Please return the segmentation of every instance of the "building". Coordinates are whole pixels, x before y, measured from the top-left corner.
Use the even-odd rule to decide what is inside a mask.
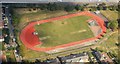
[[[3,42],[4,40],[4,38],[2,34],[3,23],[4,22],[0,21],[0,42]]]
[[[2,21],[0,21],[0,28],[1,30],[4,26]]]
[[[110,57],[104,52],[100,54],[102,55],[101,61],[104,61],[106,63],[113,63],[112,59],[110,59]]]
[[[54,58],[56,59],[49,59],[45,61],[44,60],[45,64],[61,64],[58,58]]]
[[[89,57],[87,53],[83,53],[79,54],[72,54],[68,56],[62,57],[61,58],[61,62],[66,64],[69,63],[69,64],[77,62],[83,62],[81,63],[85,62],[89,62]]]

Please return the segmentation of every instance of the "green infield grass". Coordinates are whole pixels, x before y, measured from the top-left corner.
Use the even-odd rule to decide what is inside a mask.
[[[65,44],[72,42],[74,42],[82,40],[93,37],[94,36],[88,25],[86,21],[91,18],[88,16],[77,16],[75,17],[74,17],[66,19],[59,20],[46,23],[38,25],[35,25],[35,29],[37,33],[38,31],[38,36],[41,42],[43,42],[43,44],[36,47],[51,47],[60,45]]]

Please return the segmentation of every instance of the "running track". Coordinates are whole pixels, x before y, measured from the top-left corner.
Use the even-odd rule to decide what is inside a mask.
[[[42,20],[34,22],[29,23],[25,28],[21,31],[20,38],[22,42],[27,48],[38,51],[44,51],[44,52],[56,49],[60,48],[64,48],[70,46],[76,45],[79,44],[93,40],[95,40],[102,37],[102,36],[106,31],[106,27],[104,25],[104,21],[99,17],[93,14],[88,11],[83,11],[85,12],[74,13],[76,14],[71,14],[64,16],[57,17],[44,20]],[[32,34],[35,30],[34,27],[36,24],[40,24],[53,21],[55,20],[59,20],[67,18],[75,17],[76,16],[81,16],[79,15],[84,15],[92,17],[92,19],[96,20],[99,25],[102,29],[102,32],[98,35],[96,37],[90,38],[83,40],[75,42],[73,42],[66,44],[61,45],[53,47],[43,48],[39,48],[35,47],[36,45],[41,44],[43,43],[41,42],[40,42],[38,37],[37,36]]]

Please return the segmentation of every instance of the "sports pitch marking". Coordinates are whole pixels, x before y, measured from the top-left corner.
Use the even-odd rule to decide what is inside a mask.
[[[71,34],[80,33],[88,31],[84,29],[85,30],[82,30],[71,32]]]

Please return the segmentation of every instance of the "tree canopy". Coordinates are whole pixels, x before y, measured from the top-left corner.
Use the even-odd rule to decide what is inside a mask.
[[[71,5],[67,5],[65,8],[65,11],[69,12],[74,10],[75,7]]]

